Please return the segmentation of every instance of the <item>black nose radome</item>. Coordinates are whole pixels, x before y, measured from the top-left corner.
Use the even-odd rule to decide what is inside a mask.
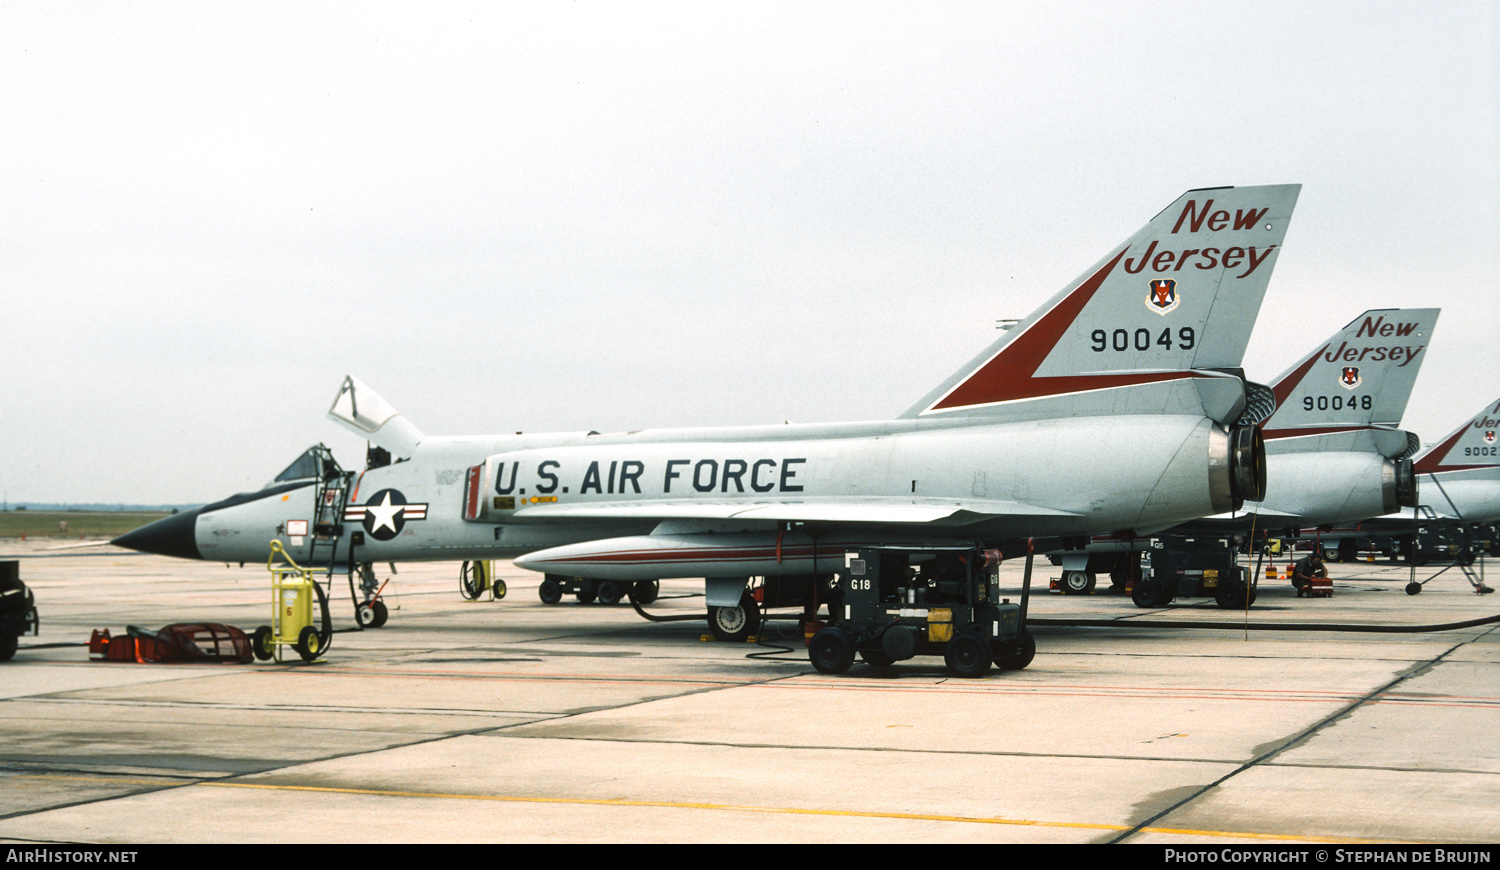
[[[183,512],[158,520],[114,539],[110,542],[116,546],[154,554],[198,560],[202,558],[195,541],[195,524],[201,509]]]

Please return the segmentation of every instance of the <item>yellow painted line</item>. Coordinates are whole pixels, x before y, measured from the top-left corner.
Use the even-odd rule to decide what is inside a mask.
[[[1116,825],[1081,823],[1043,822],[1024,820],[909,813],[890,813],[704,803],[690,802],[544,797],[418,792],[391,790],[285,785],[238,782],[207,781],[200,784],[206,786],[415,798],[425,798],[549,804],[584,805],[716,810],[721,811],[935,821],[988,824],[1076,828],[1123,831],[1129,827]]]
[[[216,787],[393,797],[545,804],[647,807],[778,814],[929,821],[961,823],[1128,832],[1130,826],[1096,823],[1051,822],[995,817],[973,817],[912,813],[895,813],[738,805],[690,802],[510,796],[288,785],[211,780],[188,782],[167,777],[159,779],[48,774],[4,774],[3,778],[127,785],[196,785]],[[1410,844],[1414,841],[1395,841],[1323,836],[1148,827],[1140,829],[1140,833],[1202,837],[1323,843]]]
[[[778,814],[931,821],[978,824],[1114,831],[1129,831],[1131,826],[1096,823],[1051,822],[995,817],[972,817],[931,814],[836,810],[686,802],[615,799],[557,798],[402,791],[391,790],[287,785],[217,781],[205,781],[200,785],[220,787],[413,798],[425,798],[547,804],[647,807]],[[1139,833],[1147,833],[1309,842],[1398,844],[1411,841],[1364,840],[1340,837],[1159,828],[1143,828]]]

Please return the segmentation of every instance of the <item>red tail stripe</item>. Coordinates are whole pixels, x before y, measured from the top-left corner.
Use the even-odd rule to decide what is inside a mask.
[[[1082,284],[929,409],[934,411],[1039,397],[1180,379],[1196,376],[1189,372],[1132,373],[1112,375],[1078,375],[1062,377],[1035,377],[1035,372],[1129,249],[1126,247]]]

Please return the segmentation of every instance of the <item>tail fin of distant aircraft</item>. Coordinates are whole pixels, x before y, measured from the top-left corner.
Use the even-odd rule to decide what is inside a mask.
[[[1271,383],[1278,409],[1262,426],[1269,450],[1300,450],[1353,449],[1360,438],[1374,436],[1376,451],[1392,459],[1409,455],[1416,438],[1396,429],[1403,415],[1439,313],[1439,308],[1367,310]]]
[[[410,458],[417,444],[426,436],[390,404],[357,378],[346,376],[328,413],[329,417],[376,446],[388,451],[394,459]]]
[[[1459,471],[1500,466],[1500,400],[1488,405],[1476,415],[1433,447],[1421,454],[1415,461],[1415,471],[1419,474]]]
[[[1186,193],[1127,240],[902,415],[927,418],[935,415],[1072,416],[1155,413],[1205,413],[1226,424],[1245,408],[1245,386],[1238,370],[1300,190],[1300,184],[1193,190]]]

